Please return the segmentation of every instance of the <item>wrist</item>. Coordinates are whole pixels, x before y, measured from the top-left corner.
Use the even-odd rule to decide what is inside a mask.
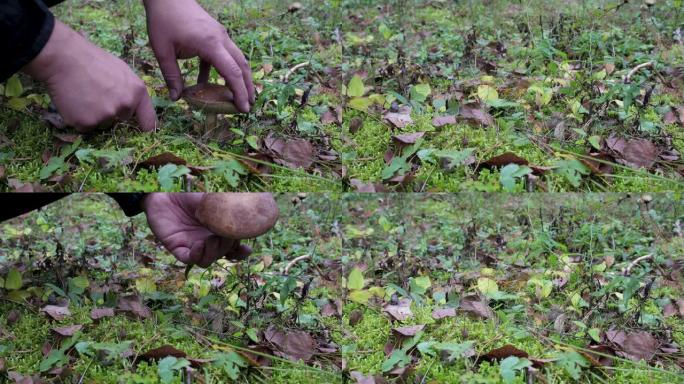
[[[68,59],[69,55],[65,55],[64,47],[68,47],[72,46],[74,39],[79,37],[77,33],[61,22],[55,19],[55,24],[51,35],[47,43],[36,57],[21,70],[23,72],[37,80],[43,82],[47,82],[55,73],[59,73],[61,68],[70,65],[63,62]]]

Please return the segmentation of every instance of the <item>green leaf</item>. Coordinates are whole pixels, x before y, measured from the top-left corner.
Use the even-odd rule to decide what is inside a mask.
[[[431,281],[429,276],[419,276],[421,277],[410,278],[410,291],[415,294],[422,295],[431,287]]]
[[[174,164],[168,164],[159,169],[158,174],[158,181],[163,191],[171,191],[174,187],[176,179],[191,172],[190,169],[185,166],[178,166]]]
[[[478,97],[484,102],[488,103],[499,99],[499,94],[497,90],[493,87],[489,85],[484,84],[479,86],[477,92]]]
[[[39,366],[40,372],[45,372],[49,370],[55,366],[60,366],[64,364],[66,357],[62,351],[58,349],[53,349],[44,360],[42,360]]]
[[[65,164],[64,159],[60,157],[51,157],[48,162],[41,170],[39,175],[41,180],[45,180],[49,178],[56,172],[62,168]]]
[[[8,99],[7,105],[11,108],[18,111],[21,111],[27,108],[30,103],[30,99],[26,98],[15,97]]]
[[[239,372],[240,368],[244,368],[247,367],[247,362],[239,355],[236,352],[232,351],[227,353],[218,353],[214,356],[214,360],[213,364],[223,369],[231,380],[238,380]]]
[[[585,368],[589,366],[588,361],[581,355],[577,352],[573,351],[568,351],[558,355],[556,363],[560,366],[575,380],[579,380],[581,375],[582,368]]]
[[[362,290],[365,285],[364,276],[363,278],[363,273],[358,267],[354,267],[350,273],[347,280],[347,288],[351,290]]]
[[[348,295],[348,299],[359,304],[367,304],[370,299],[373,295],[371,291],[367,290],[352,290]]]
[[[362,79],[358,75],[354,75],[351,80],[347,88],[347,96],[352,97],[362,97],[365,93],[365,87]]]
[[[525,166],[520,166],[516,164],[510,164],[501,169],[500,174],[500,182],[506,191],[513,191],[515,188],[517,180],[518,179],[528,174],[532,173],[532,171],[529,167]]]
[[[388,359],[383,362],[381,367],[383,372],[387,372],[391,371],[394,367],[403,367],[410,363],[411,359],[406,353],[403,349],[395,349],[392,353]]]
[[[246,138],[246,141],[253,149],[258,150],[259,148],[258,141],[258,137],[254,135],[251,135]]]
[[[602,342],[601,341],[600,333],[600,329],[596,328],[592,328],[588,330],[588,333],[591,338],[598,343]]]
[[[4,285],[7,290],[19,290],[22,286],[23,282],[22,281],[22,276],[18,269],[11,269],[6,277],[5,281],[5,285]]]
[[[416,101],[421,103],[427,100],[427,99],[431,93],[431,88],[429,84],[419,84],[412,87],[410,92],[410,96],[412,100]]]
[[[347,105],[351,108],[362,111],[367,111],[371,104],[372,104],[371,99],[363,97],[357,97],[350,100]]]
[[[595,149],[600,150],[601,148],[601,143],[600,145],[601,137],[596,135],[595,135],[588,137],[588,141]]]
[[[190,365],[189,361],[185,359],[178,359],[172,356],[168,356],[158,361],[158,372],[160,379],[163,383],[170,383],[174,381],[175,372],[181,369]]]
[[[13,75],[6,83],[5,88],[5,97],[13,98],[21,96],[24,92],[23,87],[17,75]]]
[[[448,352],[450,354],[448,360],[454,360],[462,356],[470,349],[471,349],[474,343],[473,341],[465,341],[467,342],[459,343],[447,342],[439,343],[435,345],[435,349]]]
[[[510,356],[500,362],[500,373],[504,383],[510,383],[514,381],[518,372],[522,370],[527,367],[531,366],[532,362],[527,359],[522,358],[522,359],[515,356]]]
[[[499,290],[498,285],[496,281],[492,279],[484,277],[480,277],[477,281],[478,290],[482,293],[487,296],[498,292]]]
[[[238,188],[241,176],[244,176],[248,174],[248,172],[240,162],[234,159],[227,161],[219,161],[214,164],[214,172],[222,176],[228,183],[232,188]],[[248,140],[249,143],[249,137]]]
[[[254,342],[257,343],[259,342],[259,338],[257,333],[257,329],[255,328],[249,328],[245,332],[250,339]]]

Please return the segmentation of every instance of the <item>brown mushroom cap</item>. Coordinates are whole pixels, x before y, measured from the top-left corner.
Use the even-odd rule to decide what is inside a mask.
[[[254,238],[262,235],[274,227],[279,215],[279,211],[276,201],[270,193],[208,193],[203,196],[195,215],[199,221],[217,235],[228,238],[237,240]]]
[[[200,110],[208,113],[221,114],[236,114],[240,113],[233,102],[234,100],[233,93],[228,87],[216,84],[202,83],[186,88],[183,92],[183,98],[193,109]]]

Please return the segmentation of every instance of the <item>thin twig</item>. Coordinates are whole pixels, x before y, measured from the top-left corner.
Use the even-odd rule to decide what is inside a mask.
[[[284,274],[286,275],[288,274],[290,269],[297,263],[300,261],[305,260],[307,260],[311,258],[310,255],[303,255],[294,259],[288,263],[284,270]]]
[[[654,66],[654,62],[652,61],[648,61],[650,62],[643,63],[635,67],[625,76],[624,81],[625,84],[631,83],[632,78],[636,73],[642,69],[648,68],[652,68]]]
[[[633,268],[642,261],[654,259],[652,254],[647,254],[649,255],[642,256],[632,261],[628,266],[623,272],[623,276],[629,276],[630,273],[632,268]]]

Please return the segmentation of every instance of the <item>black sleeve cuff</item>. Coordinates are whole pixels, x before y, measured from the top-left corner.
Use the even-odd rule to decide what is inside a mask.
[[[0,222],[22,215],[61,199],[69,195],[65,193],[7,193],[0,195]]]
[[[108,195],[114,199],[119,205],[127,216],[130,217],[137,215],[143,212],[143,207],[142,203],[146,195],[145,193],[109,193]]]
[[[2,0],[0,4],[0,50],[4,57],[0,62],[0,82],[3,82],[33,60],[42,50],[49,40],[55,25],[55,18],[44,3],[39,0]]]

